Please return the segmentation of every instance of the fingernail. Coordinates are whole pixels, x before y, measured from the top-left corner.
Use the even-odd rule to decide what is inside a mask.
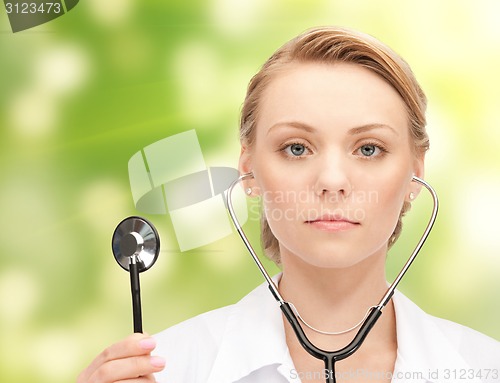
[[[156,341],[152,338],[145,338],[140,341],[139,344],[142,349],[149,350],[153,350],[156,346]]]
[[[164,358],[157,356],[152,356],[150,359],[150,361],[151,365],[158,368],[162,368],[165,366],[166,362]]]

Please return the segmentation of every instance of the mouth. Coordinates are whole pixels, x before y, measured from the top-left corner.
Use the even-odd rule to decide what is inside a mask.
[[[338,232],[351,230],[359,226],[360,224],[359,222],[351,220],[345,217],[339,216],[324,215],[316,219],[312,220],[305,221],[306,224],[314,228],[325,231],[334,232]]]

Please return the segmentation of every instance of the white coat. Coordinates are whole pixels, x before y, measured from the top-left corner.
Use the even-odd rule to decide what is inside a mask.
[[[295,369],[286,344],[281,310],[268,289],[266,283],[255,289],[236,304],[205,313],[174,326],[156,335],[158,345],[155,353],[166,358],[166,369],[155,376],[157,381],[163,383],[279,383],[307,381],[307,376],[300,375]],[[395,368],[391,376],[393,383],[405,382],[418,383],[500,383],[500,342],[464,326],[428,315],[397,290],[393,296],[396,318],[396,326],[398,347]],[[367,381],[375,379],[374,373],[360,369],[351,374],[364,374]]]

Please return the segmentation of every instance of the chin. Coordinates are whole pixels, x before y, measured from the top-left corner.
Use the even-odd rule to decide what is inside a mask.
[[[288,262],[300,263],[304,266],[308,266],[325,269],[345,269],[354,267],[364,262],[369,257],[370,252],[365,252],[361,254],[359,247],[355,250],[349,249],[341,249],[336,245],[334,249],[322,247],[323,248],[315,248],[308,247],[307,249],[285,250],[286,253],[285,257],[282,250],[282,259],[285,264]]]
[[[311,246],[305,247],[301,245],[291,248],[282,248],[281,251],[283,263],[292,262],[296,264],[302,264],[301,266],[308,267],[306,266],[325,269],[346,269],[358,267],[365,267],[369,264],[373,264],[381,262],[385,263],[387,248],[387,243],[375,243],[371,244],[367,243],[361,249],[358,241],[350,242],[352,241],[332,241],[328,244],[318,241],[315,245],[313,241]]]
[[[303,262],[308,264],[314,267],[324,269],[349,269],[355,267],[363,262],[367,258],[361,259],[353,259],[353,257],[332,255],[328,257],[324,256],[317,259],[302,259]]]

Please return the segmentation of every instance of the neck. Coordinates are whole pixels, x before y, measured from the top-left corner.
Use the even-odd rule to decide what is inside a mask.
[[[333,268],[321,268],[309,264],[297,257],[282,252],[283,274],[279,284],[279,289],[285,300],[294,304],[303,319],[309,324],[319,330],[333,332],[342,331],[352,327],[361,321],[369,308],[377,304],[385,293],[387,289],[385,274],[385,252],[372,255],[361,262],[348,268],[337,269]],[[392,301],[384,310],[384,314],[372,331],[382,337],[395,336],[395,325]],[[347,334],[331,336],[320,335],[304,328],[307,333],[321,343],[332,346],[344,345],[356,334],[357,328]]]

